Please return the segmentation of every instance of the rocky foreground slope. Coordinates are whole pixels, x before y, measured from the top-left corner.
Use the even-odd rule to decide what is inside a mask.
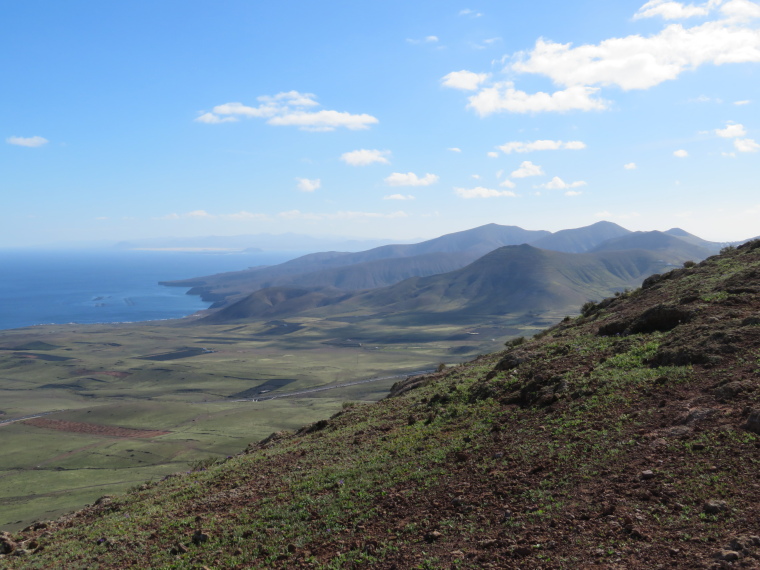
[[[343,412],[291,434],[276,434],[220,464],[196,465],[195,470],[141,486],[125,496],[108,498],[56,522],[41,522],[17,534],[0,537],[0,568],[587,568],[760,568],[760,349],[760,241],[754,241],[693,266],[648,279],[641,289],[585,307],[582,316],[565,321],[529,341],[514,340],[508,350],[395,386],[393,397],[372,405],[347,405]]]

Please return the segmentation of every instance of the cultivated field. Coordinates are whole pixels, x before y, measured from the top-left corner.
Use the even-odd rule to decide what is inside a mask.
[[[105,325],[55,325],[0,332],[0,490],[0,529],[16,529],[36,520],[52,518],[109,494],[189,468],[200,460],[234,454],[275,431],[292,430],[335,413],[346,401],[373,401],[383,397],[398,377],[499,349],[507,338],[532,333],[562,315],[522,318],[508,316],[458,324],[436,323],[435,316],[411,315],[406,320],[398,317],[363,317],[274,321],[232,325],[203,325],[188,322]]]

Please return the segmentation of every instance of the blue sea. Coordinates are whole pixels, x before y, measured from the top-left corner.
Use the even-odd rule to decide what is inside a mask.
[[[0,330],[40,324],[131,322],[179,318],[210,307],[197,296],[186,294],[187,289],[157,285],[159,281],[183,279],[248,268],[253,266],[277,264],[300,255],[290,252],[223,254],[103,250],[54,251],[0,250]]]

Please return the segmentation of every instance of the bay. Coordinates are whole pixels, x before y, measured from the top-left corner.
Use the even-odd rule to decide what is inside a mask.
[[[203,302],[198,296],[186,294],[187,289],[157,285],[159,281],[183,279],[223,272],[241,270],[253,266],[278,264],[301,254],[292,252],[211,254],[176,252],[88,250],[67,251],[0,250],[0,330],[43,324],[131,322],[179,318],[209,307],[211,303]]]

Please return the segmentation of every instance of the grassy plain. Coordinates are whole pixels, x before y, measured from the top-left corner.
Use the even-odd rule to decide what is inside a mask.
[[[508,337],[531,334],[562,315],[508,316],[451,324],[420,314],[404,319],[397,316],[289,320],[227,325],[204,325],[186,320],[174,322],[104,325],[53,325],[0,332],[0,486],[0,528],[10,530],[75,509],[101,496],[187,469],[192,463],[205,458],[232,455],[273,432],[297,428],[336,413],[346,401],[374,401],[383,397],[399,376],[463,360],[500,348]],[[163,431],[165,435],[126,435],[112,428]],[[42,420],[8,422],[15,419],[44,414]],[[385,379],[343,387],[338,385],[373,378]],[[314,388],[334,387],[326,390],[309,393]],[[277,396],[307,391],[290,397]]]

